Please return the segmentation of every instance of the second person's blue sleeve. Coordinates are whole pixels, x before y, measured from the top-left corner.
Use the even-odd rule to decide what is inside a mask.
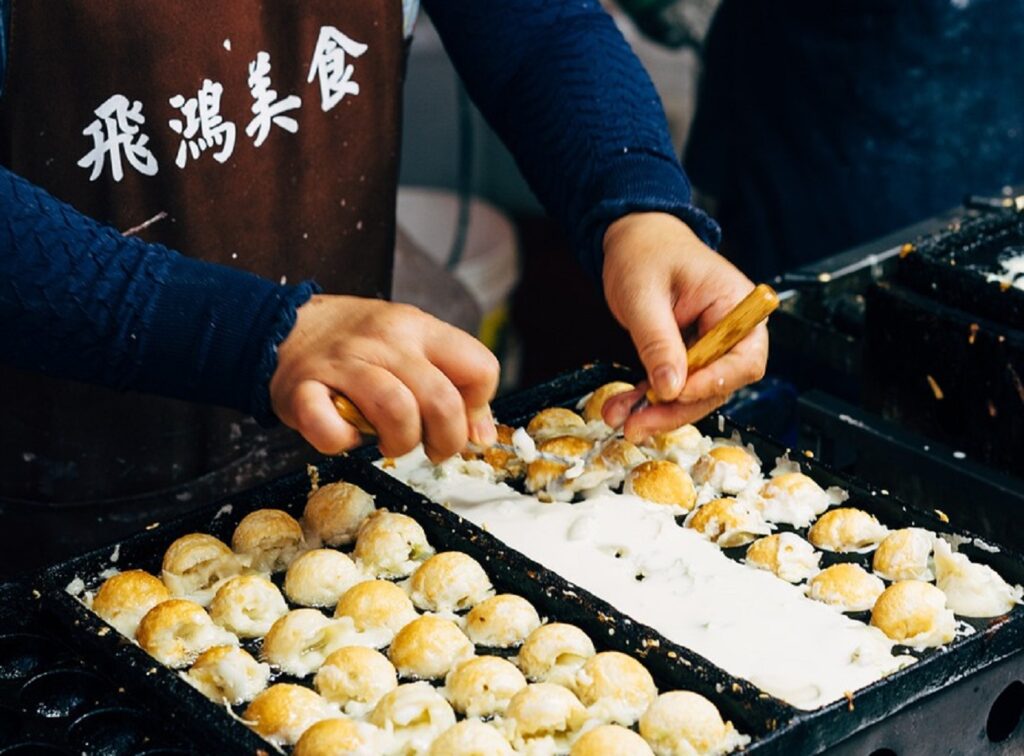
[[[664,211],[683,219],[708,245],[717,246],[720,232],[713,220],[692,205],[690,187],[672,146],[660,100],[649,76],[598,0],[505,0],[496,3],[473,0],[424,0],[424,4],[473,100],[513,154],[522,173],[549,213],[563,225],[582,264],[593,276],[600,277],[604,233],[611,221],[634,211]]]

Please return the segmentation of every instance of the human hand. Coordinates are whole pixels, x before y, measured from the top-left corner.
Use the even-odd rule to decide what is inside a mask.
[[[495,442],[496,432],[489,405],[498,384],[499,362],[486,347],[470,335],[411,306],[358,297],[318,295],[298,309],[295,327],[278,348],[278,364],[270,382],[271,405],[279,418],[323,454],[335,454],[359,445],[359,431],[339,416],[331,400],[332,391],[345,394],[377,429],[382,454],[394,457],[408,452],[422,441],[430,460],[440,461],[464,449],[468,440],[485,446]]]
[[[671,429],[705,416],[725,402],[733,391],[764,376],[768,353],[767,327],[763,322],[720,359],[688,375],[682,330],[698,338],[725,316],[753,288],[753,284],[727,260],[706,246],[681,220],[665,213],[636,213],[625,216],[609,226],[604,239],[603,281],[606,298],[612,313],[630,334],[649,379],[635,390],[612,397],[604,406],[604,420],[615,428],[625,422],[625,435],[637,443],[660,431]],[[660,403],[629,415],[630,410],[650,385]]]

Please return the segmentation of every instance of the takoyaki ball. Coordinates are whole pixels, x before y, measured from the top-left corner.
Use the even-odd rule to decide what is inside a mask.
[[[815,546],[821,549],[838,553],[867,551],[877,546],[888,533],[888,529],[873,516],[862,510],[846,507],[825,512],[811,527],[808,532],[808,540]]]
[[[623,438],[615,438],[604,445],[596,459],[592,460],[580,476],[569,483],[574,490],[586,490],[604,484],[609,487],[617,485],[623,481],[630,470],[649,459],[640,448]]]
[[[747,501],[734,498],[720,498],[707,502],[691,513],[685,522],[686,526],[698,531],[710,540],[723,548],[737,547],[750,543],[759,536],[770,533],[771,528],[754,505]]]
[[[812,545],[795,533],[783,532],[763,537],[753,542],[746,552],[746,563],[757,568],[767,570],[790,583],[798,583],[808,579],[818,572],[821,553],[816,551]]]
[[[639,732],[652,748],[656,756],[719,756],[749,743],[751,738],[737,733],[731,722],[724,721],[715,705],[703,696],[689,691],[672,691],[660,695],[641,717],[639,721]]]
[[[417,617],[416,610],[408,595],[394,583],[383,580],[374,580],[358,583],[343,594],[336,607],[335,617],[350,617],[358,630],[367,632],[376,631],[387,631],[389,639],[403,627]]]
[[[647,457],[640,448],[623,438],[616,438],[605,444],[601,451],[599,459],[604,466],[615,470],[627,471],[646,461]]]
[[[493,594],[493,588],[486,573],[477,561],[465,553],[451,551],[435,554],[420,565],[412,575],[409,585],[411,599],[420,610],[436,612],[455,612],[471,608]]]
[[[467,719],[454,725],[435,739],[426,756],[512,756],[514,752],[505,737],[492,725],[473,719]]]
[[[612,754],[616,756],[653,756],[653,750],[640,735],[622,726],[613,724],[599,726],[584,733],[573,745],[570,751],[570,756],[608,756]]]
[[[332,653],[345,646],[360,645],[371,647],[381,647],[386,644],[388,635],[381,631],[363,633],[356,629],[352,620],[346,617],[331,620],[316,609],[295,609],[276,621],[263,640],[262,649],[263,658],[283,671],[297,677],[304,677],[316,671]]]
[[[397,687],[397,672],[389,660],[380,651],[360,646],[349,646],[338,649],[328,656],[317,672],[313,682],[316,689],[324,698],[340,707],[347,713],[354,716],[361,716],[374,707],[385,694]]]
[[[369,517],[360,527],[353,555],[367,571],[378,577],[392,578],[408,576],[425,560],[435,553],[428,542],[422,527],[412,518],[406,515],[379,510]]]
[[[420,681],[399,686],[385,695],[369,715],[369,722],[396,738],[401,754],[426,752],[435,739],[455,724],[455,714],[448,702],[427,682]]]
[[[518,654],[518,664],[528,680],[538,682],[550,682],[570,686],[574,684],[576,673],[596,651],[590,638],[578,627],[563,623],[551,623],[540,627],[528,636]]]
[[[474,648],[472,643],[453,621],[430,615],[423,615],[410,622],[396,634],[388,650],[389,658],[403,678],[433,680],[445,677],[455,664],[474,655]]]
[[[154,606],[140,621],[136,637],[139,644],[147,653],[163,665],[173,668],[182,668],[188,666],[203,652],[217,645],[238,645],[238,639],[232,634],[216,625],[202,607],[195,603],[184,599],[170,599]]]
[[[297,520],[281,509],[257,509],[245,516],[237,526],[232,537],[232,547],[235,552],[248,558],[251,568],[258,571],[272,573],[284,570],[301,551],[304,544],[303,531]]]
[[[736,495],[761,478],[760,463],[754,455],[744,447],[735,445],[721,445],[710,449],[697,460],[691,472],[695,483],[709,486],[723,494]]]
[[[789,524],[798,527],[806,527],[812,523],[817,516],[825,512],[830,505],[840,503],[841,497],[834,496],[822,489],[813,479],[799,472],[787,472],[771,478],[763,484],[759,493],[759,506],[764,517],[768,522]]]
[[[519,596],[511,594],[500,594],[491,597],[476,605],[466,617],[466,632],[473,644],[497,648],[508,648],[520,645],[526,637],[540,626],[540,618],[536,610],[530,602]]]
[[[142,570],[129,570],[112,576],[104,581],[92,601],[91,609],[99,616],[124,636],[134,639],[140,621],[145,614],[156,605],[172,597],[165,584],[157,578]]]
[[[937,587],[923,581],[908,580],[892,583],[877,599],[871,615],[871,624],[879,628],[893,641],[914,648],[936,647],[950,642],[955,636],[956,623],[953,612],[946,607],[946,595]]]
[[[631,391],[635,388],[633,384],[621,381],[613,381],[600,386],[591,393],[583,408],[583,418],[587,423],[596,422],[603,422],[603,408],[608,399],[619,394]]]
[[[911,579],[929,581],[934,577],[929,566],[929,559],[932,552],[934,537],[930,532],[921,528],[904,528],[892,531],[883,538],[873,556],[872,566],[874,573],[887,580],[894,581]]]
[[[657,696],[658,692],[652,677],[645,667],[635,659],[621,652],[609,651],[599,653],[589,658],[576,675],[575,690],[580,700],[588,709],[590,715],[602,721],[614,723],[628,727],[633,725]]]
[[[237,705],[251,700],[267,687],[270,675],[269,665],[257,661],[245,650],[235,646],[216,646],[200,654],[186,675],[188,681],[208,698],[217,703],[227,702],[232,705]]]
[[[200,533],[193,533],[181,537],[174,541],[164,554],[161,578],[173,596],[190,600],[202,606],[207,606],[222,583],[228,579],[242,573],[247,565],[246,560],[232,551],[228,546],[213,536]]]
[[[692,479],[680,466],[667,460],[649,460],[638,465],[629,472],[625,480],[624,492],[652,502],[676,506],[686,513],[692,509],[696,501],[696,493]]]
[[[821,571],[808,581],[808,596],[845,612],[868,611],[874,606],[875,602],[885,589],[884,583],[877,577],[866,571],[859,565],[851,563],[837,563]]]
[[[512,663],[505,659],[493,656],[479,656],[460,662],[447,675],[445,689],[446,696],[456,711],[466,717],[485,718],[504,714],[510,700],[516,693],[527,685],[525,677]]]
[[[652,451],[655,456],[672,461],[679,465],[689,473],[697,460],[712,447],[712,440],[702,435],[698,429],[691,424],[686,424],[676,429],[655,434],[645,442],[644,446]]]
[[[478,455],[470,455],[474,457],[478,456],[494,469],[497,479],[518,478],[524,474],[525,466],[522,460],[515,452],[496,446],[486,448]],[[504,424],[496,424],[497,443],[510,447],[514,445],[514,428]]]
[[[528,753],[539,752],[554,753],[565,753],[588,718],[586,710],[574,694],[564,686],[548,683],[534,683],[520,690],[510,701],[502,722],[505,733],[516,750]]]
[[[383,731],[371,724],[346,718],[331,718],[318,721],[307,729],[298,740],[292,754],[296,756],[380,756],[380,754],[391,753],[391,739]]]
[[[339,715],[337,709],[315,692],[300,685],[280,683],[271,686],[255,697],[245,711],[242,718],[250,727],[265,739],[277,746],[286,746],[295,744],[305,731],[321,720],[335,718]]]
[[[303,553],[290,564],[285,577],[284,592],[293,603],[301,606],[320,607],[335,606],[343,594],[354,585],[366,579],[363,573],[349,556],[333,549],[316,549]]]
[[[209,607],[211,617],[220,626],[242,638],[254,638],[264,636],[275,622],[288,612],[288,606],[276,585],[261,575],[240,575],[225,581],[218,590]]]
[[[569,409],[555,407],[542,410],[531,419],[526,428],[528,434],[538,442],[561,436],[569,436],[580,435],[586,431],[586,423],[581,416]]]
[[[1012,586],[990,567],[970,561],[966,555],[953,552],[948,543],[938,538],[935,542],[935,571],[938,588],[945,593],[948,607],[956,614],[976,618],[996,617],[1007,613],[1021,602],[1024,591],[1020,585]]]
[[[375,510],[373,497],[358,486],[345,482],[337,482],[321,486],[310,495],[307,501],[302,518],[302,526],[310,547],[347,545],[353,542],[363,521]]]
[[[531,492],[538,492],[545,489],[568,471],[572,465],[547,459],[538,459],[527,465],[526,482],[526,489]],[[593,442],[584,438],[572,436],[560,436],[544,440],[538,444],[538,451],[559,456],[573,462],[583,459],[593,446]]]

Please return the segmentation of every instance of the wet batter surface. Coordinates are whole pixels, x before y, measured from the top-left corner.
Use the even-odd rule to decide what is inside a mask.
[[[733,560],[698,533],[677,523],[678,509],[649,502],[634,496],[603,491],[577,503],[541,502],[487,476],[478,463],[466,463],[456,458],[435,468],[419,449],[395,461],[386,471],[434,501],[444,505],[518,551],[612,605],[635,620],[654,628],[668,639],[699,654],[734,675],[799,708],[813,709],[838,699],[913,661],[912,657],[894,655],[895,645],[880,631],[804,596],[803,588]]]

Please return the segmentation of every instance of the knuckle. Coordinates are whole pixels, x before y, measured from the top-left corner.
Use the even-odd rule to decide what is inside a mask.
[[[669,358],[673,351],[674,345],[669,339],[662,337],[656,337],[643,341],[638,347],[638,354],[645,365],[664,360]]]
[[[404,391],[393,390],[384,392],[376,397],[375,404],[389,426],[401,425],[408,422],[415,413],[415,406],[411,397]]]
[[[395,317],[404,321],[419,322],[425,317],[426,313],[416,306],[406,303],[392,303],[392,312]]]
[[[392,432],[382,434],[379,447],[384,455],[388,457],[400,457],[410,452],[416,447],[420,440],[418,437],[412,438],[408,438]]]
[[[402,303],[389,303],[387,307],[383,309],[377,314],[372,327],[372,332],[375,338],[401,341],[414,339],[419,328],[424,313],[414,306]]]
[[[421,410],[425,416],[441,419],[447,419],[454,423],[457,418],[464,410],[462,398],[453,387],[439,387],[421,401]]]
[[[752,383],[759,381],[765,377],[766,371],[766,361],[758,360],[750,365],[747,372],[748,382]]]
[[[490,385],[496,385],[500,374],[500,362],[496,355],[488,348],[484,347],[480,350],[478,357],[479,367],[482,381]]]
[[[449,425],[441,430],[428,426],[426,445],[430,453],[444,459],[462,450],[468,441],[468,433],[463,426]]]
[[[315,405],[307,398],[296,392],[289,403],[292,417],[293,417],[299,430],[304,433],[312,431],[318,425],[317,420],[318,411]]]

